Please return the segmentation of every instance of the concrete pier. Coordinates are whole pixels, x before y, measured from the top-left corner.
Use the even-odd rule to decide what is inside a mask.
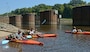
[[[22,16],[21,15],[18,15],[14,16],[10,16],[9,19],[9,24],[16,25],[14,26],[21,27],[22,25]]]
[[[40,24],[43,25],[56,24],[57,24],[58,19],[57,21],[58,16],[56,10],[46,10],[48,11],[44,11],[40,12]]]
[[[23,27],[27,27],[28,29],[31,28],[35,28],[35,13],[30,13],[26,14],[21,15],[23,16],[22,21],[22,25]]]
[[[78,25],[83,26],[90,26],[90,6],[80,6],[82,7],[77,7],[73,8],[73,25],[77,25],[80,26]]]

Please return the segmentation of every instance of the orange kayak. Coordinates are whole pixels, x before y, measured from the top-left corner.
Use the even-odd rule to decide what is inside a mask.
[[[82,32],[73,33],[70,31],[65,31],[65,33],[67,33],[78,34],[90,35],[90,32],[86,31]]]
[[[38,35],[34,34],[36,35],[25,35],[27,39],[28,38],[40,38],[51,37],[56,37],[58,35],[54,34],[36,34]]]
[[[38,41],[32,40],[14,40],[11,42],[15,42],[25,44],[37,45],[43,45],[43,43]]]
[[[38,35],[35,35],[31,36],[34,38],[37,38],[44,37],[42,38],[47,37],[56,37],[56,34],[44,34],[40,35],[36,36]]]

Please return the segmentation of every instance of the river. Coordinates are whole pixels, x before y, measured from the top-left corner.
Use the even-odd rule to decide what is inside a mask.
[[[44,45],[42,46],[36,45],[32,45],[22,44],[11,42],[5,45],[0,45],[0,52],[90,52],[90,35],[79,35],[73,34],[65,33],[65,30],[71,30],[73,26],[71,25],[63,24],[59,24],[61,25],[40,25],[42,26],[38,25],[35,27],[39,30],[38,31],[45,33],[53,33],[57,34],[57,37],[42,38],[33,39],[44,43]],[[86,31],[90,31],[90,27],[86,26],[77,26],[77,27],[82,29]]]

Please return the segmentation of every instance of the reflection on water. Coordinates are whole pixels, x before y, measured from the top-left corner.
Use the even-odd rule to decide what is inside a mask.
[[[19,43],[11,42],[8,44],[10,47],[17,48],[19,48],[17,49],[21,48],[21,44]]]
[[[43,38],[39,38],[33,39],[44,43],[44,46],[34,45],[21,44],[12,42],[8,44],[9,48],[8,48],[7,52],[90,52],[90,35],[79,35],[75,34],[65,33],[65,30],[71,30],[73,26],[69,25],[63,25],[65,24],[61,25],[39,25],[41,26],[37,25],[37,27],[34,27],[38,29],[38,31],[46,33],[56,33],[57,35],[57,37]],[[90,31],[90,27],[82,26],[77,26],[75,27],[80,28],[84,30]],[[4,50],[2,49],[0,47],[0,52],[2,50],[2,52],[6,52],[4,48]]]
[[[57,25],[40,25],[39,31],[40,30],[41,32],[50,33],[56,33],[57,31]]]
[[[25,25],[20,28],[25,29],[29,30],[30,28],[34,28],[35,30],[35,24],[30,25],[28,26],[29,25]]]
[[[11,47],[19,49],[18,50],[18,52],[22,52],[22,44],[13,42],[10,42],[9,45]]]
[[[8,45],[4,45],[3,47],[2,45],[3,49],[8,49],[10,47]]]
[[[18,52],[17,49],[11,47],[7,44],[8,45],[4,45],[0,46],[0,52]]]

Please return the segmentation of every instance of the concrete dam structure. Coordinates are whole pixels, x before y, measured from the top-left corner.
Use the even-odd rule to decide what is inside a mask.
[[[31,28],[35,28],[35,13],[30,13],[26,14],[21,15],[23,16],[22,21],[22,26],[24,27]]]
[[[27,13],[29,14],[18,15],[14,16],[10,16],[9,19],[9,24],[11,24],[18,27],[25,28],[23,27],[31,28],[35,28],[35,13]]]
[[[22,16],[21,15],[17,15],[15,16],[10,16],[9,19],[9,24],[11,24],[18,27],[22,27]]]
[[[26,29],[35,28],[35,25],[37,21],[39,25],[57,25],[58,23],[58,11],[56,10],[46,10],[48,11],[44,11],[40,12],[40,16],[38,16],[34,13],[27,13],[25,14],[12,16],[0,18],[2,19],[0,22],[5,22],[11,24],[20,28]],[[6,21],[1,21],[4,20]],[[40,21],[40,22],[39,23],[39,21]]]
[[[40,24],[43,25],[47,25],[58,24],[58,11],[56,10],[46,10],[48,11],[44,11],[40,12]]]
[[[90,6],[80,6],[82,7],[77,7],[73,8],[73,25],[82,26],[90,26]]]

